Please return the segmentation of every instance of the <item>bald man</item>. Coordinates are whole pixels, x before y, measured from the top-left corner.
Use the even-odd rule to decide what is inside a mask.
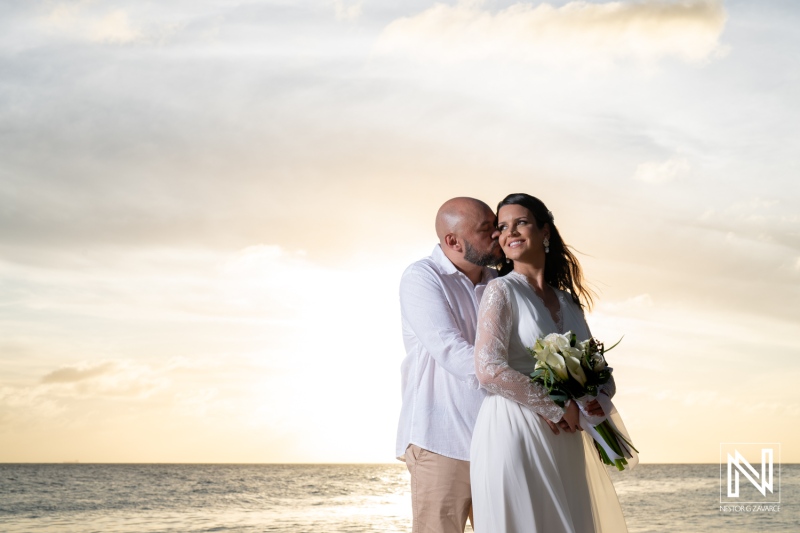
[[[492,267],[501,261],[502,253],[495,234],[496,217],[488,205],[473,198],[453,198],[441,206],[436,217],[435,227],[439,242],[431,255],[412,264],[403,274],[400,286],[402,326],[406,355],[401,367],[402,381],[402,405],[397,438],[397,458],[406,462],[411,478],[413,533],[463,533],[471,507],[469,472],[469,451],[472,432],[484,394],[475,375],[474,346],[479,305],[486,284],[498,274]]]

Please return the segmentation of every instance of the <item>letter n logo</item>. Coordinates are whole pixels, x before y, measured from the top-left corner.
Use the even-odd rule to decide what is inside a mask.
[[[720,476],[719,495],[721,504],[756,504],[781,503],[781,444],[777,442],[720,442],[719,469]]]
[[[761,448],[761,471],[760,475],[752,465],[736,450],[733,456],[727,454],[727,475],[728,497],[739,497],[740,473],[746,477],[760,493],[762,496],[766,496],[766,489],[773,493],[773,449],[769,448]]]

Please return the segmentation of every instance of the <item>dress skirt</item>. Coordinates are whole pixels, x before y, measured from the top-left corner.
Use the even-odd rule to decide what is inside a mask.
[[[498,395],[489,395],[484,400],[476,422],[471,445],[470,466],[475,533],[619,533],[627,531],[621,508],[609,476],[598,457],[590,437],[583,432],[554,434],[545,421],[528,408]]]

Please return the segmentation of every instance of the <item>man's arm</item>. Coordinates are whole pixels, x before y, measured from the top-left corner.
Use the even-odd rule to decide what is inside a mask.
[[[477,389],[480,385],[475,375],[474,358],[474,346],[464,338],[463,334],[455,320],[453,311],[450,306],[441,285],[434,276],[417,267],[409,270],[403,275],[400,285],[400,300],[402,316],[425,349],[437,363],[459,380]]]

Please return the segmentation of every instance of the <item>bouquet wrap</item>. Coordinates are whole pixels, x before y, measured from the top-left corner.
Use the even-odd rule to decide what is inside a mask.
[[[581,411],[581,426],[593,438],[595,443],[604,451],[600,454],[606,464],[613,463],[621,471],[620,465],[631,469],[639,463],[638,452],[631,444],[632,440],[629,435],[620,415],[607,395],[600,393],[596,398],[586,397],[579,399],[587,401],[578,401]],[[596,399],[604,410],[605,416],[592,416],[585,412],[585,404],[592,399]],[[612,432],[616,438],[616,446],[612,438]],[[606,456],[609,460],[605,461]]]

